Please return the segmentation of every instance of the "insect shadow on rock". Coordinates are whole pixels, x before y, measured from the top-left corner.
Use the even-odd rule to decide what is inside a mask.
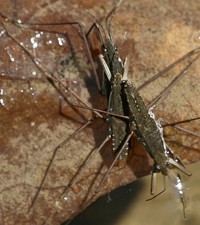
[[[108,110],[103,112],[98,113],[99,110],[91,109],[98,117],[102,117],[103,113],[108,115],[108,121],[110,125],[110,134],[104,141],[92,154],[94,156],[104,145],[112,136],[112,141],[114,145],[113,149],[116,154],[115,159],[101,183],[103,182],[114,164],[119,157],[126,157],[129,147],[129,141],[133,133],[139,132],[135,135],[142,139],[143,143],[148,142],[145,138],[147,134],[146,133],[144,125],[141,123],[146,115],[147,119],[143,122],[150,123],[151,128],[159,137],[159,141],[162,145],[162,151],[160,151],[161,157],[158,152],[155,152],[150,149],[146,149],[154,159],[155,163],[155,167],[154,172],[158,172],[160,171],[166,176],[168,172],[166,167],[168,163],[177,166],[181,170],[189,175],[178,158],[171,152],[167,146],[163,149],[164,146],[162,136],[161,128],[158,123],[154,120],[152,111],[150,109],[149,114],[143,104],[142,100],[136,91],[127,80],[128,68],[128,59],[123,62],[119,59],[118,53],[109,35],[107,40],[109,44],[105,45],[104,43],[103,50],[109,52],[107,60],[105,56],[100,55],[100,59],[104,69],[106,82],[111,87],[109,88],[103,85],[106,91],[106,95],[108,99]],[[73,137],[90,124],[94,120],[90,120],[83,126],[68,138],[55,149],[51,162],[55,156],[56,152]],[[177,82],[173,81],[172,86],[166,89],[162,95],[153,103],[151,107],[155,106],[168,95],[172,87]],[[81,33],[84,39],[86,46],[88,46],[87,40],[85,38],[86,36],[83,31],[80,23],[68,23],[69,25],[76,24],[81,28]],[[62,85],[61,80],[47,71],[43,71],[52,77]],[[185,55],[183,58],[189,57],[189,56],[199,52],[199,48]],[[70,184],[64,192],[65,192],[76,183],[77,179],[76,177]],[[186,71],[191,65],[189,65],[180,73],[179,78],[183,77]],[[168,70],[183,60],[182,59],[175,62],[175,63],[168,67]],[[69,90],[74,97],[81,101],[81,99],[71,90]],[[137,97],[137,104],[134,106],[133,95]],[[83,164],[83,169],[90,164],[88,161]],[[93,61],[90,53],[90,49],[87,48],[91,62]],[[42,184],[35,199],[36,199],[42,187],[45,177],[43,178]],[[121,135],[116,128],[120,128],[123,127]],[[140,109],[143,113],[138,113],[138,107],[141,103]],[[50,163],[45,174],[47,174],[52,163]],[[160,77],[166,70],[159,73]],[[114,50],[110,51],[108,45]],[[134,108],[137,112],[132,112]],[[90,162],[93,157],[89,157]],[[192,64],[196,59],[195,59],[190,63]],[[141,133],[145,134],[144,138]],[[45,67],[41,65],[43,70]],[[64,84],[63,88],[67,88]],[[137,119],[137,116],[142,118]],[[108,29],[108,30],[110,34],[110,29]],[[152,188],[154,183],[152,182]],[[22,47],[26,50],[24,46]],[[34,205],[34,200],[32,205]],[[38,63],[37,58],[36,61]]]

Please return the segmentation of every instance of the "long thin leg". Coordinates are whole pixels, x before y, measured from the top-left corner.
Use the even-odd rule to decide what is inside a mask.
[[[155,195],[154,195],[154,194],[155,194],[156,180],[156,172],[153,171],[152,173],[151,180],[151,189],[150,191],[153,196],[154,196],[146,200],[147,201],[149,201],[155,198],[163,193],[164,193],[164,192],[166,189],[166,180],[164,174],[163,177],[163,184],[164,182],[163,190],[159,192],[159,193]]]
[[[200,137],[200,135],[195,133],[191,131],[176,125],[186,123],[193,121],[198,120],[200,119],[200,117],[196,117],[196,118],[189,119],[176,122],[171,122],[171,123],[165,120],[161,120],[166,124],[161,125],[164,127],[170,126],[181,131],[194,136],[199,137]]]
[[[132,133],[128,135],[123,145],[115,157],[115,158],[109,168],[104,175],[101,181],[100,182],[99,186],[98,187],[95,192],[99,192],[101,187],[103,183],[106,179],[109,173],[120,156],[125,147],[129,141],[133,134],[134,133]]]
[[[197,55],[184,69],[180,72],[178,76],[174,78],[171,82],[161,94],[161,95],[154,99],[147,107],[149,109],[151,107],[156,107],[169,95],[172,90],[172,89],[186,74],[188,70],[192,65],[193,64],[195,63],[198,58],[200,58],[200,55]]]
[[[96,155],[105,145],[111,138],[110,134],[109,137],[108,135],[105,139],[97,149],[92,152],[92,153],[84,163],[79,170],[77,174],[70,183],[64,190],[62,194],[62,195],[67,194],[70,188],[73,187],[74,183],[75,185],[81,173],[87,168],[88,168],[92,161],[92,160]]]
[[[100,91],[100,84],[97,72],[96,71],[95,65],[93,60],[91,51],[89,47],[89,46],[85,33],[84,33],[82,24],[79,22],[70,22],[64,23],[60,22],[62,23],[56,23],[52,24],[55,26],[68,25],[77,25],[79,27],[81,34],[81,38],[82,36],[88,55],[89,59],[91,63],[92,67],[94,73],[97,86]],[[30,28],[30,26],[33,30],[35,26],[35,28],[39,29],[39,26],[43,27],[45,26],[52,25],[51,23],[35,24],[33,24],[29,23],[25,25],[17,23],[13,21],[11,22],[13,23],[17,26],[25,28],[30,29]],[[59,33],[63,34],[66,32],[56,32],[43,29],[43,31],[46,31],[50,33]],[[5,18],[1,13],[0,16],[5,20],[6,20],[6,16]],[[27,27],[28,25],[29,27]]]
[[[101,45],[104,46],[105,45],[104,41],[105,37],[105,35],[103,40],[103,38],[100,30],[99,25],[101,26],[101,24],[98,20],[97,22],[93,23],[91,27],[89,29],[86,34],[87,39],[94,28],[95,29],[97,30],[97,34],[98,34]],[[102,30],[104,31],[104,36],[105,34],[105,32],[102,26]]]
[[[16,38],[9,33],[7,32],[9,36],[11,38],[24,49],[24,51],[28,54],[39,69],[43,72],[47,79],[48,78],[53,78],[65,89],[69,90],[72,95],[80,102],[87,107],[89,106],[74,92],[68,87],[64,84],[63,83],[61,79],[60,79],[47,69],[45,65],[41,63],[39,59],[36,59],[32,53],[22,44],[24,43],[19,42]],[[94,111],[94,112],[98,117],[102,118],[101,114],[98,114],[100,113]],[[4,27],[6,31],[7,31],[5,26],[6,25],[2,24]]]
[[[59,82],[59,84],[69,91],[77,100],[87,107],[88,107],[86,103],[80,99],[81,98],[69,88],[64,85],[61,80],[52,73],[37,59],[33,56],[31,52],[29,52],[27,48],[14,37],[10,34],[7,32],[10,38],[11,38],[23,48],[24,50],[31,58],[36,64],[37,67],[44,73],[47,78],[52,77],[57,81]],[[84,125],[71,135],[56,148],[53,153],[52,157],[48,166],[46,169],[45,174],[41,182],[40,186],[35,195],[32,202],[31,206],[30,206],[28,211],[30,211],[30,210],[35,204],[39,194],[40,193],[44,183],[47,175],[49,171],[55,157],[58,150],[62,147],[71,139],[76,135],[79,133],[89,125],[94,120],[91,120],[84,124]],[[94,111],[97,117],[103,118],[102,115],[97,112]],[[4,27],[5,29],[6,31],[6,27]],[[73,182],[71,185],[74,184]],[[104,143],[105,145],[105,142]]]
[[[196,117],[196,118],[189,119],[180,121],[173,122],[169,122],[166,120],[161,119],[163,120],[161,121],[165,123],[161,125],[164,127],[171,126],[175,126],[176,125],[190,122],[198,120],[200,120],[200,117]]]
[[[188,134],[198,137],[200,137],[200,135],[193,132],[187,129],[183,128],[179,126],[173,126],[175,129],[176,127],[176,129]]]
[[[94,108],[85,106],[75,105],[73,104],[74,107],[81,108],[92,111],[96,112],[95,111],[100,113],[103,114],[109,115],[112,116],[123,119],[127,119],[128,121],[129,117],[127,116],[125,116],[117,114],[107,111]]]
[[[73,185],[76,184],[76,183],[81,172],[88,167],[90,163],[94,157],[103,147],[110,139],[112,137],[108,136],[107,136],[100,146],[94,151],[92,153],[89,157],[83,164],[81,167],[81,168],[75,176],[70,183],[64,190],[60,196],[58,200],[62,200],[68,192]],[[43,225],[47,224],[49,218],[55,214],[56,214],[57,210],[56,206],[53,211],[48,218],[47,217],[43,224]],[[70,219],[69,224],[71,221]]]
[[[152,172],[151,177],[151,187],[150,191],[151,195],[154,195],[155,194],[156,184],[156,177],[157,173],[156,172]]]
[[[20,43],[19,43],[17,39],[16,39],[11,35],[10,35],[12,39],[14,39],[27,53],[29,55],[34,59],[34,61],[39,68],[46,74],[49,74],[54,78],[65,88],[66,88],[65,85],[63,85],[62,81],[53,74],[46,68],[42,66],[41,68],[40,64],[41,64],[39,60],[34,58],[34,57],[28,50],[27,48]],[[53,156],[46,170],[45,175],[42,180],[40,187],[36,193],[36,194],[30,207],[29,210],[34,206],[38,196],[41,190],[45,180],[48,172],[58,150],[60,148],[69,141],[69,139],[65,141],[60,145],[60,146],[56,148],[53,154]],[[123,149],[129,140],[131,138],[128,138],[119,154],[117,156],[110,168],[109,167],[108,174],[111,169],[121,153]],[[77,99],[84,105],[89,108],[73,91],[68,88],[68,89],[73,96]],[[77,176],[70,185],[70,187],[76,183],[78,176]],[[104,146],[105,142],[104,141],[98,150],[97,148],[97,152]],[[100,113],[95,112],[95,110],[91,110],[96,113],[98,117],[102,117]],[[84,124],[87,125],[79,129],[82,130],[87,126],[90,124]],[[84,163],[83,169],[87,166],[88,166],[87,162],[85,165]],[[67,192],[65,191],[68,191],[69,186],[63,193],[63,194]],[[70,137],[71,139],[75,134]],[[108,176],[106,175],[104,179]],[[77,131],[76,135],[78,133]],[[108,141],[107,139],[106,142]],[[45,70],[43,69],[45,68]],[[102,182],[103,184],[103,181]]]
[[[51,167],[57,152],[61,148],[66,144],[73,138],[88,126],[95,120],[91,120],[89,121],[82,126],[67,138],[54,149],[52,156],[46,169],[44,175],[37,191],[34,196],[31,204],[28,210],[28,214],[30,211],[34,206],[42,189],[47,176],[49,171]]]
[[[164,74],[169,71],[177,65],[179,64],[187,58],[199,52],[200,52],[200,47],[199,47],[195,49],[194,49],[187,53],[183,56],[168,66],[166,67],[162,70],[156,74],[148,80],[142,84],[142,85],[137,88],[137,90],[140,90],[155,80],[159,77],[163,75]]]

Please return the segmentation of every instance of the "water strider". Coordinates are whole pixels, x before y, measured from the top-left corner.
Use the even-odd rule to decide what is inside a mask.
[[[106,95],[108,99],[108,110],[103,113],[108,113],[108,121],[110,125],[110,133],[112,137],[112,141],[114,145],[113,149],[117,154],[118,157],[122,156],[125,151],[124,156],[127,156],[127,151],[129,147],[129,142],[130,136],[138,130],[137,136],[140,137],[140,132],[144,132],[145,136],[143,142],[149,142],[145,139],[146,135],[144,127],[140,131],[140,126],[142,126],[141,121],[139,117],[141,115],[134,115],[134,109],[139,108],[133,102],[133,93],[135,96],[135,90],[127,80],[128,64],[128,60],[122,62],[119,57],[117,50],[110,39],[108,37],[104,50],[110,53],[108,53],[110,63],[106,60],[106,56],[100,56],[105,72],[108,86],[110,83],[110,88],[107,88],[107,86],[103,86],[106,91]],[[166,155],[162,148],[162,151],[159,152],[162,156],[159,162],[158,158],[157,160],[159,154],[155,153],[150,147],[148,150],[150,154],[154,157],[157,164],[165,164],[169,159],[174,163],[178,158]],[[146,121],[148,123],[149,122],[151,126],[157,129],[158,125],[154,119],[152,113],[148,113],[147,109],[143,115],[148,117]],[[177,165],[185,172],[184,168],[179,161]],[[154,169],[164,173],[166,168],[162,167],[162,171],[158,168]],[[161,134],[161,130],[158,129],[155,133],[159,135]],[[144,104],[139,101],[141,99],[137,98],[137,103]],[[129,118],[128,120],[125,118],[121,119],[123,115]],[[117,114],[119,116],[113,116],[111,113]],[[169,166],[166,163],[165,167]],[[111,51],[110,52],[109,47],[111,47]],[[139,110],[143,110],[141,105],[141,109]],[[120,132],[120,130],[123,126],[123,128]],[[92,111],[95,112],[94,108]]]

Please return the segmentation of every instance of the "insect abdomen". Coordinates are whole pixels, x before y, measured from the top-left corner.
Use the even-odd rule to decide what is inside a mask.
[[[126,82],[125,81],[124,88],[124,93],[126,97],[128,103],[129,111],[130,123],[133,123],[136,127],[135,133],[140,141],[141,141],[144,147],[154,160],[156,164],[160,166],[162,168],[166,167],[167,158],[166,153],[165,144],[162,138],[162,134],[158,127],[154,118],[150,117],[150,116],[142,99],[138,92],[130,83]]]

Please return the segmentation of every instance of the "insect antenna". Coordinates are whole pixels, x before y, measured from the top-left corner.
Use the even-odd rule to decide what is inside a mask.
[[[108,34],[109,37],[112,43],[113,43],[113,40],[111,30],[111,24],[113,17],[121,3],[122,3],[123,0],[120,0],[116,2],[114,7],[112,9],[108,14],[106,18],[106,26]]]

